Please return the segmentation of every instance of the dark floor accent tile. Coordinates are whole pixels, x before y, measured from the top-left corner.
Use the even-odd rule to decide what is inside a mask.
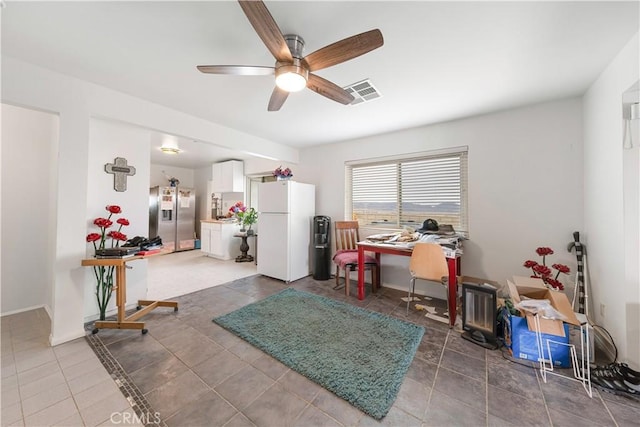
[[[356,425],[358,421],[364,414],[348,402],[325,389],[321,389],[313,401],[312,404],[344,425],[349,426]]]
[[[261,394],[276,382],[254,367],[249,365],[244,368],[240,371],[215,387],[215,390],[237,408],[242,410],[246,407]]]
[[[484,382],[486,378],[486,362],[483,360],[468,356],[464,354],[445,348],[440,366],[447,368],[451,370],[476,379]]]
[[[188,367],[176,357],[170,357],[151,364],[131,373],[130,377],[143,393],[147,393],[155,388],[161,386],[175,378],[188,370]]]
[[[196,426],[222,426],[239,412],[230,405],[216,393],[212,391],[208,391],[196,400],[187,404],[172,416],[166,420],[167,425],[171,427]]]
[[[565,411],[603,425],[612,425],[613,421],[601,399],[590,398],[579,382],[562,378],[552,375],[548,375],[546,384],[541,384],[542,391],[548,407],[551,409],[556,409],[560,411]]]
[[[212,322],[210,324],[214,327],[205,333],[208,337],[212,339],[218,344],[227,349],[243,341],[243,340],[235,335],[216,324]]]
[[[446,345],[446,350],[452,350],[465,355],[471,357],[485,361],[488,350],[461,337],[460,333],[451,333],[448,337]]]
[[[227,351],[225,351],[192,368],[195,373],[207,384],[213,388],[241,370],[248,366],[248,363],[243,361],[233,354]]]
[[[419,358],[414,358],[407,372],[406,376],[422,384],[423,386],[431,388],[433,384],[438,366],[435,364]]]
[[[474,408],[460,401],[445,395],[437,391],[433,391],[424,419],[423,427],[458,426],[466,426],[473,427],[486,425],[486,416],[485,411]]]
[[[281,385],[287,390],[299,396],[307,402],[311,402],[322,388],[320,385],[319,385],[293,370],[290,370],[277,381]]]
[[[535,370],[531,368],[527,368],[523,371],[512,368],[512,365],[505,366],[504,364],[499,365],[488,363],[488,383],[493,386],[509,391],[531,400],[543,401],[543,397]]]
[[[443,350],[443,346],[423,339],[418,348],[414,357],[416,357],[435,364],[439,364],[442,354]]]
[[[422,425],[422,421],[397,408],[392,407],[388,413],[383,419],[379,421],[365,414],[360,420],[358,424],[359,427],[379,426],[398,427],[419,427]]]
[[[308,403],[284,389],[280,384],[274,384],[244,409],[243,414],[250,420],[259,427],[284,426],[289,426],[294,424],[294,422],[306,407]]]
[[[490,385],[488,388],[488,413],[505,420],[517,420],[517,424],[521,426],[547,426],[551,425],[550,421],[544,406],[541,402],[527,399],[519,395]]]
[[[168,337],[181,333],[189,328],[190,326],[176,319],[170,319],[166,318],[154,320],[153,322],[149,322],[145,316],[146,326],[149,330],[149,334],[159,341]]]
[[[246,418],[243,414],[239,413],[233,417],[228,423],[223,426],[225,427],[255,427],[255,423],[254,425],[248,418]]]
[[[513,427],[518,424],[516,424],[512,421],[508,421],[501,418],[497,416],[490,414],[488,414],[487,417],[488,420],[487,425],[490,427]]]
[[[293,427],[307,427],[311,426],[316,427],[341,427],[341,424],[337,422],[337,421],[313,406],[309,405],[302,413],[296,421],[294,422]]]
[[[608,408],[620,427],[625,426],[636,426],[640,425],[640,403],[634,400],[629,400],[625,403],[621,403],[612,401],[605,401],[605,404]],[[629,405],[630,402],[633,405]]]
[[[418,382],[406,377],[399,391],[396,399],[393,405],[398,408],[401,409],[419,419],[422,419],[427,407],[429,395],[432,390]]]
[[[479,410],[485,410],[486,394],[485,382],[477,380],[449,370],[445,368],[440,367],[437,374],[434,389],[446,395],[459,400]]]
[[[154,389],[145,395],[150,404],[160,413],[160,417],[164,420],[168,419],[179,410],[192,402],[199,400],[201,396],[211,390],[204,384],[200,378],[190,371],[185,372],[161,386]]]
[[[550,418],[554,427],[602,427],[603,425],[587,419],[578,416],[562,410],[549,409]],[[637,426],[639,424],[637,422],[633,425]],[[620,424],[617,425],[621,426]]]
[[[189,327],[178,334],[174,334],[160,341],[164,346],[187,365],[191,367],[204,361],[225,350],[224,348],[211,340],[200,332],[193,328]]]
[[[267,354],[263,354],[261,357],[250,363],[271,378],[277,380],[289,370],[287,366],[283,364],[279,361]]]
[[[130,373],[150,364],[172,357],[172,354],[163,346],[151,336],[141,334],[133,338],[117,341],[111,344],[107,345],[107,349],[112,353],[126,372]]]
[[[252,362],[262,357],[265,353],[261,350],[257,348],[245,341],[241,341],[228,348],[229,351],[237,355],[241,359],[248,362]]]

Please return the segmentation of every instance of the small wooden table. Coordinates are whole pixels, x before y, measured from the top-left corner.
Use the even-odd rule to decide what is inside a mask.
[[[114,289],[116,292],[117,320],[113,321],[95,321],[94,325],[93,334],[97,333],[101,328],[122,329],[140,329],[143,335],[149,331],[144,327],[145,323],[136,320],[142,317],[157,307],[173,307],[174,311],[178,311],[178,302],[170,301],[162,301],[138,300],[137,312],[125,318],[126,290],[126,263],[132,261],[147,258],[151,256],[132,256],[134,257],[107,259],[84,259],[81,263],[82,266],[115,266],[115,282]]]

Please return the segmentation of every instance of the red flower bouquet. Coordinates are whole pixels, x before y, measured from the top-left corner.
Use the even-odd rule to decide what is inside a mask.
[[[116,222],[119,226],[117,230],[106,231],[114,224],[111,219],[114,214],[120,214],[122,211],[120,207],[116,205],[109,205],[105,207],[109,214],[107,218],[100,217],[94,220],[93,224],[99,227],[99,233],[89,233],[86,237],[86,241],[93,243],[94,250],[105,249],[107,245],[107,239],[111,239],[110,248],[119,247],[120,243],[127,241],[127,236],[121,232],[123,226],[129,226],[129,221],[125,218],[119,218]],[[107,306],[110,300],[113,289],[113,280],[114,266],[94,266],[93,270],[97,282],[96,287],[96,296],[100,312],[100,320],[105,320]]]
[[[542,256],[542,264],[532,260],[528,260],[522,265],[526,268],[530,268],[534,274],[530,277],[541,278],[548,287],[557,290],[564,290],[564,286],[562,282],[558,280],[560,273],[566,274],[570,274],[570,269],[568,266],[561,264],[552,264],[551,268],[546,266],[546,256],[554,254],[554,251],[548,247],[540,247],[536,249],[536,253],[540,256]],[[552,269],[556,270],[555,277],[552,277],[553,273]]]

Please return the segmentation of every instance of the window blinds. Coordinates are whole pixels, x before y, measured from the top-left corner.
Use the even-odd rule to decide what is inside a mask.
[[[467,148],[463,147],[443,152],[415,154],[404,158],[399,157],[350,162],[346,166],[346,217],[356,219],[363,225],[396,227],[409,226],[420,228],[424,220],[431,217],[440,223],[453,225],[457,232],[468,233],[467,204]]]

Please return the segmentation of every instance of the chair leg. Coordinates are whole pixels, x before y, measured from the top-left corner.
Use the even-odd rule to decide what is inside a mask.
[[[414,292],[415,286],[415,277],[412,277],[410,281],[410,285],[408,295],[407,301],[407,305],[406,312],[408,316],[409,312],[410,303],[412,300],[412,293]]]
[[[340,268],[337,264],[336,267],[336,272],[335,276],[336,282],[336,289],[339,285],[339,276],[340,278],[339,271]]]
[[[345,268],[345,294],[348,298],[349,295],[350,279],[350,268]]]

